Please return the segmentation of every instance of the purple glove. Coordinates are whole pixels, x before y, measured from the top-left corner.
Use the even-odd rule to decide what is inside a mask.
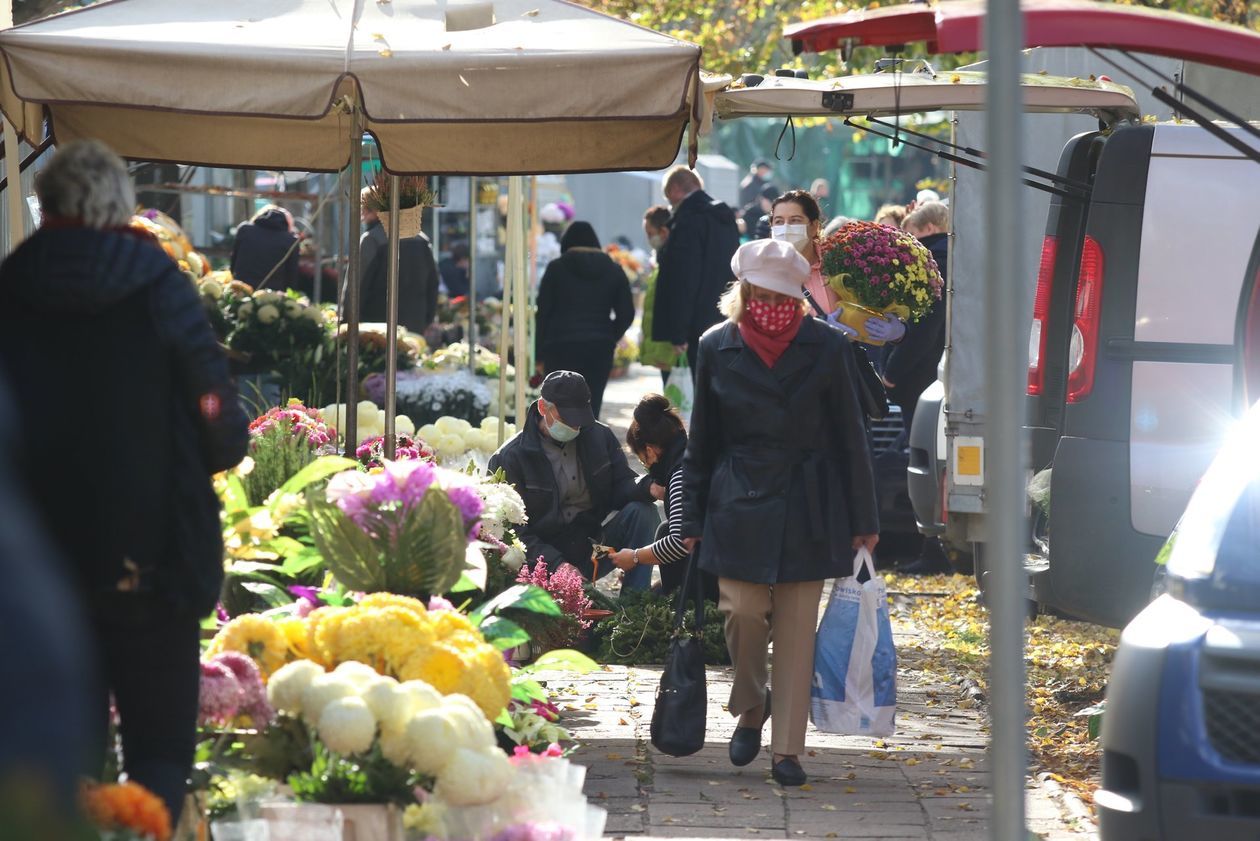
[[[827,316],[826,321],[833,326],[838,328],[845,336],[852,339],[858,336],[857,331],[850,327],[842,323],[839,319],[844,310],[843,307],[839,307]]]
[[[869,318],[864,324],[864,328],[868,336],[878,341],[893,342],[899,341],[904,335],[906,331],[906,324],[894,316],[887,316],[883,318]]]

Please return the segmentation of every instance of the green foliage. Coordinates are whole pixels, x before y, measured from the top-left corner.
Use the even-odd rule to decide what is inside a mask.
[[[266,432],[253,438],[251,442],[250,454],[255,466],[242,480],[249,505],[258,506],[275,490],[283,485],[315,460],[316,456],[303,436],[292,434],[290,422],[282,421]]]
[[[370,592],[384,591],[417,596],[447,593],[459,582],[466,565],[468,543],[461,513],[440,488],[431,487],[418,505],[409,510],[382,511],[373,526],[377,533],[394,537],[373,538],[334,505],[311,494],[308,500],[311,534],[329,569],[337,580],[349,589]]]
[[[595,625],[591,632],[597,660],[602,663],[624,665],[659,664],[664,662],[673,633],[675,603],[673,598],[645,593],[631,593],[617,603],[616,612]],[[703,640],[705,663],[712,665],[722,665],[730,662],[723,629],[723,619],[715,604],[706,601]],[[686,610],[686,621],[689,626],[692,621],[693,610]]]
[[[376,744],[368,754],[360,757],[343,757],[329,751],[316,741],[314,760],[308,771],[291,774],[288,781],[297,801],[340,804],[359,803],[394,803],[404,807],[415,803],[414,788],[422,782],[416,775],[391,763],[384,758]]]

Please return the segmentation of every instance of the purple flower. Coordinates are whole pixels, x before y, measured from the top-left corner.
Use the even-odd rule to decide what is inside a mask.
[[[199,721],[204,724],[225,724],[237,715],[241,699],[241,688],[240,684],[228,666],[220,662],[212,661],[202,661],[199,691]]]
[[[266,698],[266,692],[257,666],[250,657],[239,652],[227,651],[214,656],[208,661],[211,666],[216,665],[229,670],[237,685],[238,703],[236,714],[248,714],[257,726],[264,726],[273,720],[274,714]]]
[[[428,611],[452,611],[456,610],[455,605],[444,597],[435,595],[430,597],[427,607]]]
[[[473,530],[469,536],[473,540],[480,528],[480,519],[485,507],[483,499],[474,486],[468,485],[457,485],[446,490],[448,497],[459,510],[464,520],[466,527]]]

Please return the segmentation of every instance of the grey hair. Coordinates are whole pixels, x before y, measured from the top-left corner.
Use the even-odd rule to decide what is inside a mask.
[[[59,217],[78,220],[88,227],[100,229],[125,226],[134,212],[136,204],[135,193],[124,161],[103,143],[95,140],[76,140],[59,147],[49,163],[35,177],[35,189],[44,217]]]
[[[928,225],[932,225],[943,231],[949,231],[949,208],[940,201],[930,201],[918,206],[915,210],[906,216],[902,223],[902,227],[907,230],[918,230]]]

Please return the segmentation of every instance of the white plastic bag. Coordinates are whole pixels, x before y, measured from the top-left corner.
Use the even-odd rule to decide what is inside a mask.
[[[885,736],[894,733],[896,701],[896,656],[893,644],[884,579],[876,574],[870,552],[862,547],[854,557],[854,575],[835,581],[817,636],[811,697],[811,719],[820,731],[850,735]],[[863,584],[858,582],[857,573],[865,565],[871,578]]]
[[[681,352],[676,359],[674,365],[666,382],[664,394],[678,411],[684,423],[689,426],[694,398],[694,385],[686,354]]]

